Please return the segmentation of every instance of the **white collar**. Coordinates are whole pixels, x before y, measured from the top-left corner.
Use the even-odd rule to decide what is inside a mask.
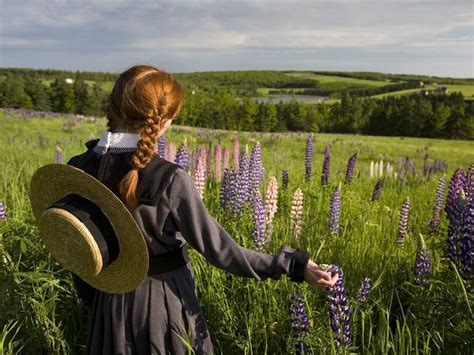
[[[137,147],[137,143],[139,139],[139,134],[134,133],[116,132],[105,131],[101,131],[101,137],[96,146],[110,148],[108,147],[127,148],[131,147],[135,148]]]

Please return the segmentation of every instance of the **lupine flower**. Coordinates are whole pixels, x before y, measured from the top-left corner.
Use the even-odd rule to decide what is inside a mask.
[[[405,238],[408,232],[408,223],[410,207],[410,201],[408,196],[404,201],[400,212],[400,216],[399,225],[398,229],[397,242],[399,245],[403,245],[405,240]]]
[[[440,220],[440,213],[444,199],[446,180],[445,176],[441,176],[439,179],[435,196],[433,211],[433,215],[432,216],[428,222],[428,226],[433,230],[437,230],[439,226]]]
[[[230,171],[226,168],[224,171],[223,181],[222,181],[220,193],[220,205],[222,209],[227,209],[229,205],[231,196],[231,189],[230,191],[231,183],[231,179],[232,171]]]
[[[455,206],[455,202],[459,194],[460,190],[464,188],[465,183],[465,179],[464,172],[463,168],[458,168],[454,173],[451,179],[447,197],[445,207],[445,211],[450,222],[454,217],[453,215]]]
[[[166,154],[166,140],[163,134],[160,137],[159,135],[156,151],[159,157],[164,158],[165,158]]]
[[[334,333],[334,342],[337,349],[338,349],[342,346],[352,344],[352,319],[351,314],[352,310],[349,306],[349,301],[346,295],[346,291],[344,287],[344,281],[342,269],[341,269],[336,265],[332,265],[330,271],[333,276],[336,272],[338,275],[338,279],[333,287],[328,287],[329,294],[326,298],[329,305],[329,311],[331,323],[331,327]]]
[[[234,170],[238,173],[240,169],[239,160],[239,140],[237,136],[236,136],[232,139],[233,147],[233,154]]]
[[[303,297],[299,294],[295,294],[290,298],[289,305],[289,314],[291,318],[292,326],[294,332],[294,337],[296,341],[295,346],[296,354],[303,354],[303,351],[308,349],[308,345],[304,341],[308,331],[308,320],[305,309],[304,304]]]
[[[371,290],[371,282],[370,278],[366,277],[365,277],[362,282],[359,289],[358,296],[358,301],[359,305],[361,305],[365,304],[366,301],[369,293]]]
[[[350,158],[348,161],[347,166],[345,180],[346,183],[350,183],[352,181],[356,163],[357,159],[357,153],[354,153]]]
[[[228,147],[224,147],[223,152],[223,169],[228,169],[229,167],[229,151]]]
[[[472,165],[471,165],[466,174],[465,183],[465,189],[466,197],[471,200],[474,199],[474,164]]]
[[[329,181],[330,167],[330,147],[328,144],[325,149],[323,166],[322,170],[321,183],[323,185],[327,185]]]
[[[251,161],[250,157],[247,152],[243,151],[241,157],[239,157],[239,161],[240,169],[238,176],[239,193],[241,196],[244,202],[251,202],[252,192],[252,180]]]
[[[7,216],[7,214],[5,206],[1,201],[0,204],[0,220],[5,220]]]
[[[177,165],[187,171],[189,171],[189,151],[188,153],[187,147],[185,143],[181,143],[176,154],[176,156],[175,161]]]
[[[265,228],[266,233],[265,238],[268,244],[271,240],[273,229],[273,220],[278,208],[277,204],[278,190],[278,185],[277,180],[275,176],[270,177],[265,197],[265,219],[266,229]]]
[[[205,144],[201,144],[199,152],[200,152],[200,158],[198,158],[202,160],[204,167],[206,164],[208,154],[206,145]]]
[[[387,163],[386,166],[386,172],[388,177],[392,177],[393,175],[393,165],[389,163]]]
[[[202,161],[202,159],[199,159],[196,168],[194,172],[194,182],[197,190],[201,199],[203,199],[203,195],[205,182],[205,174],[204,167]]]
[[[459,268],[460,266],[460,248],[459,243],[461,238],[462,224],[463,217],[465,209],[465,196],[464,191],[465,190],[461,189],[457,197],[452,205],[450,212],[451,218],[449,219],[448,232],[448,237],[447,241],[448,245],[448,254],[451,261]]]
[[[383,172],[384,164],[383,160],[380,160],[379,165],[379,170],[378,175],[379,177],[383,177]]]
[[[374,167],[374,176],[376,176],[377,178],[379,171],[379,162],[375,162]]]
[[[252,193],[260,190],[260,185],[263,179],[264,169],[261,160],[261,147],[259,141],[252,147],[251,164],[251,168],[250,181],[251,189]]]
[[[215,178],[217,182],[220,182],[222,178],[221,164],[222,158],[222,151],[221,146],[218,142],[215,147],[215,173],[214,171]]]
[[[379,179],[381,180],[378,180],[374,188],[371,200],[373,202],[379,200],[382,188],[383,188],[384,184],[384,180],[383,179]]]
[[[263,204],[262,198],[259,191],[257,191],[252,199],[252,203],[253,219],[252,218],[254,228],[253,233],[253,237],[256,251],[262,251],[266,245],[265,232],[266,223],[265,225],[265,210]]]
[[[330,211],[328,227],[330,233],[336,236],[339,232],[340,220],[340,188],[338,187],[333,193],[331,197],[330,206]]]
[[[423,172],[425,176],[427,176],[429,169],[429,158],[428,154],[425,154],[423,165]]]
[[[310,135],[307,139],[306,143],[305,158],[305,178],[307,181],[311,178],[312,170],[312,164],[313,144],[313,139]]]
[[[171,161],[169,162],[175,163],[176,151],[176,146],[174,143],[170,142],[171,143],[167,144],[166,160]]]
[[[466,201],[462,222],[460,244],[460,252],[461,270],[461,274],[465,279],[470,280],[474,279],[473,269],[474,259],[474,198],[467,196]]]
[[[291,221],[291,234],[294,239],[299,239],[301,233],[302,227],[302,223],[303,201],[303,194],[302,190],[298,188],[293,195],[290,213]]]
[[[59,164],[63,164],[64,162],[64,158],[63,153],[60,147],[58,145],[56,148],[55,154],[54,163]]]
[[[285,189],[288,187],[289,178],[288,175],[288,169],[282,169],[282,188]]]
[[[431,274],[431,258],[427,250],[426,245],[423,238],[420,233],[420,242],[416,257],[414,272],[415,276],[414,283],[416,285],[422,285],[426,287],[430,286],[429,285],[429,281],[427,279]]]
[[[374,175],[375,170],[375,166],[374,161],[372,161],[370,162],[369,173],[369,177],[372,178],[373,178],[375,174]]]
[[[206,165],[206,176],[210,178],[212,177],[213,169],[213,161],[212,146],[210,142],[207,156]]]

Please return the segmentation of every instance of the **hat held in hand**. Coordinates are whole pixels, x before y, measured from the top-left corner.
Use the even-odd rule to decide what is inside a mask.
[[[133,291],[147,276],[149,261],[148,249],[141,230],[124,204],[115,194],[96,178],[73,166],[62,164],[49,164],[39,168],[32,177],[30,188],[30,201],[33,212],[39,226],[40,237],[54,258],[65,268],[76,274],[91,286],[108,293],[123,293]]]

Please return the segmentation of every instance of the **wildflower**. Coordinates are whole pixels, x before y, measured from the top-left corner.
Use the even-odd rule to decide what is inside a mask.
[[[438,181],[437,189],[435,195],[434,205],[433,210],[433,214],[429,221],[428,222],[428,226],[433,230],[437,230],[440,222],[440,212],[442,208],[442,204],[444,200],[445,188],[446,184],[446,180],[445,176],[441,176]]]
[[[329,305],[329,310],[331,325],[331,327],[334,333],[334,342],[337,349],[338,349],[342,346],[352,344],[352,325],[351,310],[344,286],[343,271],[336,265],[332,265],[330,271],[333,276],[336,272],[338,275],[338,279],[333,287],[328,287],[329,294],[326,298]]]
[[[207,156],[207,160],[202,162],[206,162],[206,169],[205,173],[207,177],[211,178],[212,176],[213,159],[212,150],[212,146],[210,142]]]
[[[157,153],[159,157],[164,158],[165,158],[166,154],[166,140],[163,134],[162,136],[159,136],[157,146]]]
[[[340,216],[340,187],[338,187],[333,193],[331,198],[330,205],[330,210],[328,228],[331,234],[336,235],[339,233],[339,229],[340,223],[339,224]]]
[[[384,164],[383,160],[380,160],[379,165],[379,170],[378,175],[379,177],[383,177],[383,172]]]
[[[189,170],[189,155],[186,144],[185,143],[181,143],[176,154],[176,156],[175,160],[177,165],[181,168],[187,171]]]
[[[263,179],[264,169],[261,160],[261,147],[259,141],[252,147],[252,152],[250,166],[251,172],[250,177],[250,181],[251,189],[252,193],[260,190],[260,185]]]
[[[240,164],[240,170],[238,176],[238,186],[239,184],[238,190],[241,195],[244,202],[251,202],[252,192],[251,185],[253,181],[252,176],[253,171],[251,171],[251,161],[250,157],[247,152],[244,151],[239,159]]]
[[[313,144],[313,139],[310,135],[307,139],[306,143],[305,158],[305,178],[307,181],[311,178],[312,168],[312,164]]]
[[[330,147],[328,144],[325,149],[323,166],[321,180],[321,184],[323,185],[327,185],[329,180],[330,168]]]
[[[232,138],[233,148],[233,154],[234,170],[237,172],[239,172],[240,168],[239,163],[239,140],[237,136],[234,136],[233,140]]]
[[[273,220],[277,210],[278,185],[277,180],[275,176],[270,177],[265,197],[265,214],[266,234],[265,238],[268,244],[271,240],[273,229]]]
[[[404,201],[400,212],[399,226],[398,229],[397,242],[399,245],[403,245],[405,240],[405,238],[408,232],[408,224],[410,205],[410,201],[408,196]]]
[[[370,278],[366,277],[365,277],[362,282],[359,289],[358,296],[358,301],[359,305],[361,305],[365,304],[366,301],[369,293],[370,293],[371,289],[371,282]]]
[[[429,281],[427,279],[431,274],[431,258],[428,252],[422,235],[420,233],[420,243],[416,257],[414,272],[415,276],[414,283],[416,285],[422,285],[426,287],[430,286],[429,285]]]
[[[228,208],[231,196],[231,192],[230,188],[231,184],[231,176],[233,172],[228,170],[227,167],[224,171],[223,181],[221,185],[220,196],[220,204],[221,208],[226,209]]]
[[[0,203],[0,220],[5,220],[7,216],[5,205],[1,202]]]
[[[228,147],[224,147],[223,152],[223,169],[228,169],[229,167],[229,151]]]
[[[282,188],[285,189],[288,187],[289,178],[288,175],[288,169],[282,169]]]
[[[221,165],[222,151],[221,146],[218,142],[215,147],[215,168],[214,175],[217,182],[220,182],[222,177]]]
[[[265,232],[266,223],[265,222],[265,210],[263,206],[262,196],[261,198],[260,192],[256,192],[255,196],[252,198],[252,202],[253,220],[252,218],[254,228],[253,232],[253,236],[255,247],[257,251],[262,251],[266,245]]]
[[[462,225],[462,221],[464,213],[465,205],[465,196],[464,191],[465,190],[461,189],[456,199],[452,205],[448,228],[448,237],[447,241],[448,245],[448,255],[450,260],[459,268],[460,262],[460,256],[459,243],[461,236]]]
[[[204,167],[202,161],[202,159],[199,159],[196,168],[194,172],[194,179],[195,185],[201,199],[203,199],[203,195],[205,182],[205,176]]]
[[[474,279],[473,269],[474,257],[474,198],[469,198],[468,196],[466,203],[463,215],[462,222],[460,244],[460,254],[461,270],[461,274],[465,279],[470,280]]]
[[[297,293],[290,298],[289,305],[289,314],[291,318],[292,326],[294,332],[294,337],[296,340],[295,349],[297,354],[303,354],[303,350],[308,350],[308,345],[304,341],[308,331],[308,320],[304,305],[303,297]]]
[[[170,142],[168,145],[167,143],[166,159],[167,160],[173,163],[175,162],[176,152],[176,146],[174,143]]]
[[[379,200],[382,188],[383,188],[384,184],[384,180],[382,179],[380,179],[376,184],[373,191],[371,201],[373,202]]]
[[[464,187],[465,183],[465,179],[464,172],[463,168],[458,168],[454,173],[451,179],[445,206],[445,211],[450,222],[454,217],[453,215],[455,206],[455,202],[460,190]]]
[[[350,183],[352,181],[356,163],[357,159],[357,153],[354,153],[350,158],[348,161],[347,166],[345,180],[346,183]]]
[[[302,223],[303,201],[303,194],[302,190],[298,188],[293,195],[290,214],[291,220],[291,234],[294,239],[298,239],[300,236],[302,228]]]
[[[374,161],[372,161],[370,162],[369,173],[369,177],[372,178],[373,178],[375,174],[374,175],[375,170],[375,166]]]
[[[64,156],[62,151],[60,147],[58,146],[56,146],[55,156],[54,161],[54,163],[59,164],[63,164],[64,162]]]

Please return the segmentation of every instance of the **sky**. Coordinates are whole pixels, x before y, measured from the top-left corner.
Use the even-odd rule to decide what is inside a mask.
[[[289,70],[369,71],[459,77],[474,77],[474,1],[456,0],[425,1],[421,0],[380,0],[284,1],[272,0],[250,1],[231,0],[221,1],[204,1],[76,0],[0,0],[0,67],[18,67],[120,72],[135,64],[151,64],[171,72],[266,69]]]

